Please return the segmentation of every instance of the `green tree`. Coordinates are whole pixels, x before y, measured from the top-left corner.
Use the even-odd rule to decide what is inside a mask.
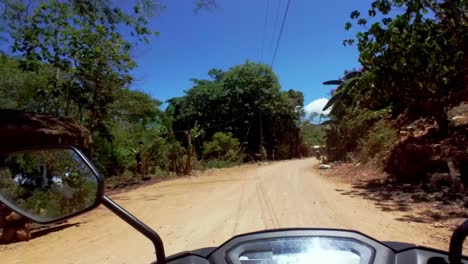
[[[245,147],[246,151],[251,154],[267,152],[271,157],[280,144],[287,144],[286,150],[281,158],[287,158],[299,155],[298,147],[300,139],[299,134],[299,124],[302,117],[303,94],[293,90],[281,91],[277,77],[269,66],[250,62],[236,66],[225,72],[215,69],[208,71],[213,80],[203,80],[193,79],[194,86],[186,92],[186,96],[170,99],[167,112],[173,119],[173,128],[176,133],[176,138],[184,144],[188,144],[182,132],[187,131],[197,124],[206,132],[194,145],[200,159],[202,158],[203,148],[203,137],[210,138],[217,132],[231,132],[235,138],[238,138]]]
[[[433,0],[409,0],[403,1],[385,0],[373,1],[368,13],[370,18],[361,18],[360,11],[354,11],[351,17],[357,24],[362,26],[365,30],[357,34],[357,43],[360,54],[359,60],[372,81],[372,89],[377,90],[385,97],[387,105],[391,106],[393,116],[404,112],[411,118],[417,118],[422,115],[429,115],[436,118],[442,133],[446,133],[448,128],[447,113],[447,107],[460,102],[461,98],[457,94],[464,88],[463,77],[463,61],[466,44],[468,37],[468,19],[466,11],[467,1],[449,1],[441,2]],[[376,16],[380,18],[368,26],[366,21],[375,20]],[[345,43],[351,44],[354,40],[346,40]],[[352,24],[348,23],[346,27],[350,28]]]
[[[172,119],[159,110],[161,103],[144,93],[127,89],[133,80],[130,72],[136,65],[131,55],[131,48],[141,43],[148,43],[152,35],[157,34],[150,29],[148,21],[152,14],[163,7],[159,1],[139,0],[133,2],[133,9],[122,8],[120,1],[96,0],[73,1],[55,0],[21,0],[17,1],[0,0],[0,10],[2,14],[0,21],[0,36],[11,50],[1,52],[0,79],[0,108],[16,109],[62,116],[71,116],[81,121],[92,132],[93,144],[88,152],[104,175],[120,175],[125,172],[140,174],[150,174],[176,167],[172,161],[186,154],[172,134]],[[194,127],[193,119],[185,119],[180,113],[172,117],[189,129]],[[215,1],[193,1],[198,9],[215,7]],[[214,70],[209,74],[216,80],[221,80],[223,73],[219,70]],[[194,145],[199,147],[203,141],[201,137],[194,137]],[[199,80],[200,87],[205,82]]]
[[[235,156],[239,154],[240,148],[240,143],[238,139],[234,138],[231,132],[226,133],[220,132],[216,132],[213,136],[211,140],[204,143],[204,157],[207,159],[215,159],[228,160],[235,159]]]
[[[150,97],[149,95],[139,91],[127,90],[122,90],[117,97],[121,98],[108,107],[113,118],[107,121],[110,138],[98,137],[99,142],[96,149],[96,162],[101,165],[100,169],[108,175],[121,175],[126,171],[139,174],[155,174],[159,169],[168,170],[169,164],[168,158],[169,154],[167,121],[164,113],[159,109],[161,102]]]
[[[343,80],[326,82],[325,84],[339,85],[325,108],[331,107],[330,119],[327,123],[327,144],[334,154],[332,159],[343,159],[348,152],[355,151],[359,144],[364,149],[370,147],[375,150],[382,141],[379,133],[391,135],[393,132],[391,128],[380,125],[378,129],[373,129],[375,123],[380,120],[398,118],[411,121],[423,117],[434,117],[437,121],[440,135],[447,135],[448,128],[447,110],[465,98],[460,95],[464,89],[463,72],[463,60],[466,50],[466,39],[468,39],[468,21],[466,11],[466,1],[450,1],[442,2],[430,0],[407,0],[403,1],[387,0],[373,1],[365,17],[357,9],[351,13],[352,22],[346,23],[345,30],[357,25],[362,31],[357,33],[356,38],[343,41],[345,45],[352,45],[355,41],[360,52],[359,61],[364,69],[347,74]],[[375,139],[372,147],[363,145],[366,139]]]
[[[323,145],[325,142],[325,132],[322,126],[316,124],[308,123],[310,122],[305,122],[301,124],[301,136],[303,143],[309,146],[318,145]]]
[[[48,96],[49,92],[43,93],[38,92],[48,88],[48,77],[51,72],[51,68],[45,65],[37,72],[28,72],[22,71],[19,67],[20,63],[18,59],[11,58],[5,55],[0,55],[0,109],[15,109],[33,112],[42,112],[50,109],[53,105]]]
[[[71,4],[67,1],[50,0],[48,1],[18,2],[14,4],[4,0],[4,15],[2,19],[8,27],[4,29],[13,40],[12,51],[21,55],[20,65],[23,70],[32,71],[38,71],[45,64],[50,65],[54,70],[48,80],[49,89],[36,91],[50,97],[55,108],[54,115],[69,115],[73,112],[81,120],[85,120],[93,136],[103,133],[108,133],[105,121],[109,116],[108,107],[115,99],[119,91],[123,89],[130,83],[131,77],[128,72],[136,66],[130,55],[131,39],[126,38],[120,33],[125,27],[136,41],[149,41],[149,36],[154,33],[147,27],[153,9],[150,1],[136,1],[132,12],[127,12],[111,2],[105,1],[75,1]],[[91,148],[91,156],[93,156],[93,148]]]

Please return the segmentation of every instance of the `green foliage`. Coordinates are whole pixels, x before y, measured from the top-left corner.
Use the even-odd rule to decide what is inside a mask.
[[[438,124],[440,134],[446,135],[448,131],[447,109],[466,98],[458,96],[464,88],[463,73],[465,52],[467,52],[465,43],[468,38],[468,20],[465,1],[403,0],[377,0],[372,2],[371,6],[367,12],[352,11],[351,16],[352,21],[345,24],[345,29],[349,30],[353,25],[362,30],[356,34],[356,38],[344,40],[344,45],[351,45],[355,42],[360,53],[359,60],[363,69],[346,74],[325,108],[331,108],[330,119],[327,123],[327,143],[330,159],[344,159],[348,153],[355,151],[360,142],[364,158],[375,155],[380,151],[382,155],[386,153],[395,139],[394,131],[383,118],[391,120],[403,114],[407,120],[414,120],[426,116],[435,118]],[[338,82],[327,82],[324,84],[335,84]],[[362,17],[366,13],[368,18]]]
[[[2,194],[6,199],[13,200],[17,199],[25,195],[26,191],[26,189],[16,183],[13,178],[10,170],[4,168],[0,168],[0,189]]]
[[[210,138],[217,132],[230,132],[245,145],[245,151],[252,154],[261,152],[261,144],[270,156],[281,143],[291,145],[289,151],[282,158],[298,157],[299,131],[299,124],[302,117],[303,94],[293,90],[281,91],[277,77],[269,66],[250,62],[244,64],[236,66],[225,72],[215,69],[208,71],[213,80],[194,80],[194,86],[186,92],[186,96],[170,99],[167,113],[173,118],[173,130],[178,131],[186,131],[192,128],[195,124],[199,124],[205,132],[202,138]],[[201,142],[195,141],[194,146],[200,160],[203,154],[203,146]],[[177,139],[186,144],[183,133],[176,134]]]
[[[19,60],[11,58],[5,55],[0,55],[0,109],[18,109],[33,112],[55,112],[56,108],[58,104],[54,104],[50,96],[50,92],[48,82],[48,76],[50,76],[51,70],[49,67],[45,66],[38,72],[25,72],[19,69]]]
[[[422,114],[428,113],[436,118],[443,131],[447,129],[446,107],[463,100],[456,97],[456,93],[463,89],[463,55],[466,51],[463,44],[468,37],[468,20],[466,12],[466,3],[462,1],[447,1],[443,3],[434,0],[428,1],[402,1],[373,1],[372,7],[369,11],[370,16],[381,13],[382,18],[357,34],[357,41],[360,54],[359,60],[364,68],[372,77],[371,81],[375,88],[382,92],[386,106],[391,106],[393,115],[397,115],[405,111],[416,118]],[[435,15],[428,15],[429,11]]]
[[[371,159],[376,159],[383,165],[388,157],[392,148],[397,141],[398,131],[392,126],[391,122],[387,119],[381,119],[374,124],[369,130],[369,132],[366,137],[362,138],[359,143],[359,152],[358,156],[362,162],[366,162]]]
[[[161,104],[160,101],[151,97],[146,93],[140,91],[130,90],[125,89],[118,94],[119,99],[111,106],[111,115],[120,119],[130,122],[134,123],[138,123],[144,125],[157,120],[161,120],[163,113],[159,108]]]
[[[340,119],[336,119],[332,116],[330,121],[326,129],[326,143],[329,150],[328,156],[330,160],[344,160],[347,154],[356,150],[360,141],[360,139],[366,136],[369,130],[374,124],[374,123],[387,117],[388,115],[388,110],[384,109],[377,111],[373,111],[368,109],[356,108],[350,108]]]
[[[301,134],[302,142],[307,145],[311,146],[316,145],[323,145],[325,142],[325,132],[322,126],[314,124],[308,122],[304,122],[301,127]]]
[[[209,70],[210,80],[193,79],[193,88],[188,89],[183,97],[170,99],[166,113],[160,110],[161,102],[152,98],[145,93],[128,89],[132,81],[131,72],[136,66],[131,55],[133,44],[147,43],[154,32],[150,30],[148,21],[154,10],[161,7],[158,1],[135,1],[133,8],[122,8],[118,1],[76,1],[48,0],[18,1],[0,0],[2,14],[0,26],[0,33],[9,43],[13,57],[2,55],[0,67],[0,108],[16,109],[59,116],[69,116],[78,120],[90,130],[92,137],[92,144],[87,152],[102,174],[108,177],[121,177],[125,174],[142,175],[158,175],[169,170],[181,174],[189,173],[192,168],[199,165],[196,160],[214,159],[237,162],[244,159],[244,151],[255,157],[259,155],[263,158],[288,158],[300,156],[303,96],[301,92],[291,90],[281,91],[277,76],[268,65],[249,62],[233,67],[226,71],[215,69]],[[195,1],[197,9],[215,7],[215,1]],[[229,135],[226,139],[219,135]]]
[[[152,174],[159,170],[169,170],[169,165],[170,145],[168,142],[168,130],[166,124],[167,120],[163,112],[159,110],[161,102],[153,99],[148,95],[139,91],[123,90],[119,96],[120,99],[110,106],[111,111],[113,118],[107,125],[111,137],[110,139],[99,136],[96,151],[96,158],[104,171],[109,175],[120,175],[127,171],[132,171],[136,173],[145,175]]]
[[[2,33],[7,35],[13,42],[11,46],[13,53],[20,55],[19,66],[23,71],[43,73],[45,68],[49,68],[45,84],[39,84],[29,91],[31,95],[42,97],[42,105],[50,107],[35,108],[34,111],[58,115],[72,116],[86,123],[93,137],[107,136],[109,127],[110,107],[123,90],[130,84],[132,78],[129,73],[136,65],[129,54],[133,42],[147,42],[152,33],[147,26],[154,7],[150,1],[136,1],[133,12],[124,10],[111,1],[64,1],[49,0],[45,1],[18,1],[14,4],[3,0]],[[121,35],[122,30],[128,31],[132,37]],[[95,155],[93,146],[90,150],[91,157]]]
[[[240,144],[238,138],[233,138],[233,134],[230,132],[226,133],[218,132],[213,135],[212,140],[204,143],[204,149],[203,153],[205,159],[231,160],[237,160],[237,156],[239,155],[240,150]]]

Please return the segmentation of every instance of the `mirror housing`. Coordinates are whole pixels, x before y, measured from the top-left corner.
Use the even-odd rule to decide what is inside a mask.
[[[64,220],[94,209],[101,203],[104,190],[103,179],[92,164],[83,153],[73,147],[67,146],[52,147],[21,150],[0,155],[0,202],[17,213],[37,223],[45,224]]]

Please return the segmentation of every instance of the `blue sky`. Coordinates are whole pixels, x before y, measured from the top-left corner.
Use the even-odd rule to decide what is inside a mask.
[[[217,0],[218,7],[213,10],[194,13],[194,1],[184,0],[165,1],[166,8],[151,20],[151,27],[161,32],[160,36],[153,39],[149,45],[139,45],[133,53],[139,66],[134,70],[135,81],[132,88],[147,92],[157,99],[164,101],[170,98],[183,95],[183,91],[191,87],[190,78],[207,78],[207,71],[212,68],[220,68],[226,70],[232,66],[243,63],[247,60],[270,64],[282,16],[288,0]],[[273,68],[279,77],[283,89],[294,89],[302,91],[305,97],[305,105],[319,98],[328,97],[329,91],[332,87],[322,85],[323,81],[340,77],[345,69],[359,68],[357,46],[343,47],[342,40],[351,37],[353,33],[344,30],[344,25],[349,19],[350,12],[356,9],[366,12],[372,1],[328,0],[330,1],[292,0],[275,62]],[[264,28],[267,4],[269,8],[266,30]]]

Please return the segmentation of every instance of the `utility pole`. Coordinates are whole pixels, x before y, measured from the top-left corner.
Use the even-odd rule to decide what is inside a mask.
[[[263,130],[262,117],[262,113],[261,108],[259,112],[260,122],[260,153],[262,161],[264,161],[265,158],[263,145]]]

